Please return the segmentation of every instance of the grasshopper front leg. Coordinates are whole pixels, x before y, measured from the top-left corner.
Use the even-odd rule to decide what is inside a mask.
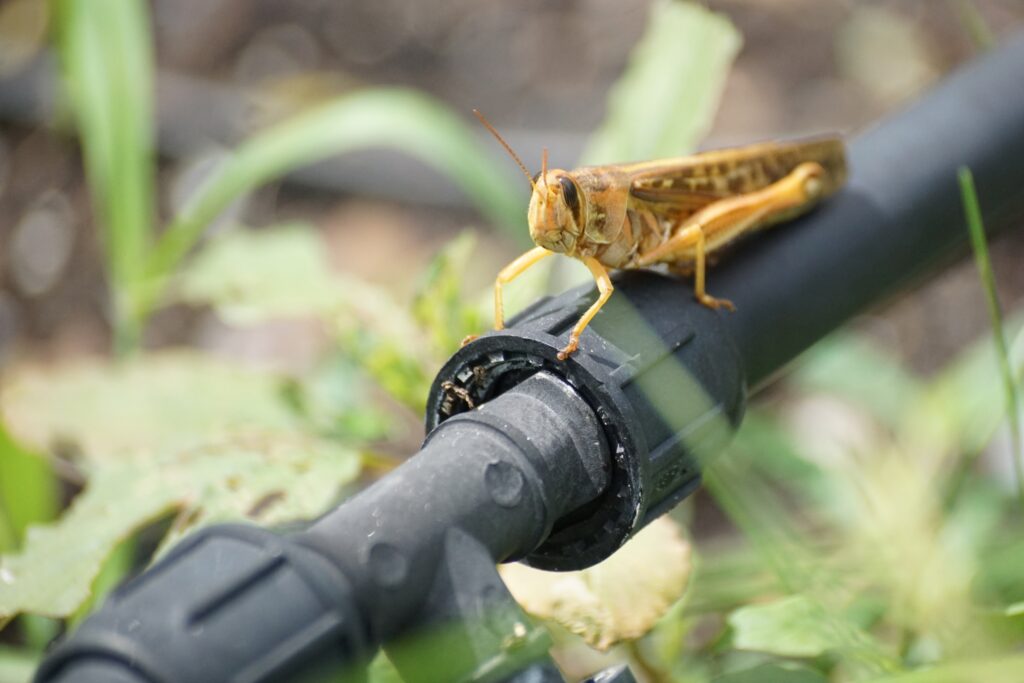
[[[723,307],[735,311],[732,302],[707,295],[705,288],[705,277],[707,242],[725,241],[765,226],[784,217],[793,211],[817,199],[821,191],[821,178],[825,172],[820,164],[808,162],[799,165],[787,176],[761,190],[719,200],[701,209],[681,223],[664,243],[638,256],[635,264],[642,267],[660,263],[668,263],[692,258],[695,265],[695,298],[704,305],[715,309]]]
[[[538,262],[553,253],[539,246],[524,253],[502,269],[495,280],[494,291],[494,330],[504,330],[503,285],[507,284],[523,273]],[[467,335],[460,344],[463,346],[476,339],[478,335]]]
[[[578,348],[580,336],[586,327],[609,299],[614,290],[610,277],[606,268],[596,259],[592,257],[582,257],[582,262],[587,266],[594,278],[598,288],[599,294],[598,298],[581,317],[571,331],[568,344],[557,354],[558,359],[563,361]]]
[[[503,286],[509,283],[541,260],[554,253],[540,246],[526,252],[502,269],[496,278],[494,292],[494,329],[499,330],[504,329]]]

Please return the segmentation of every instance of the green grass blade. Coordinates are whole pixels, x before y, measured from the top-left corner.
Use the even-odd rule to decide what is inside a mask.
[[[965,215],[977,266],[988,306],[1000,371],[1003,379],[1007,414],[1011,435],[1011,448],[1019,502],[1024,505],[1024,444],[1021,437],[1020,412],[1020,402],[1015,374],[1013,370],[1005,336],[1001,310],[988,251],[983,222],[972,174],[968,167],[960,167],[958,174]]]
[[[675,0],[659,0],[652,8],[645,34],[634,50],[627,69],[610,94],[606,119],[592,137],[582,157],[583,164],[598,164],[650,159],[687,153],[693,150],[710,128],[731,64],[741,45],[741,37],[728,19],[697,4]]]
[[[501,172],[464,122],[435,100],[408,89],[374,89],[348,95],[275,126],[242,145],[189,201],[161,238],[148,262],[147,275],[159,281],[170,275],[217,215],[236,198],[262,184],[298,168],[345,152],[372,147],[390,147],[406,152],[432,165],[452,178],[477,205],[485,216],[521,241],[526,239],[525,220],[525,202],[516,190],[522,185]]]
[[[59,503],[57,483],[48,463],[43,459],[21,448],[10,438],[4,426],[0,423],[0,552],[9,552],[19,545],[29,524],[49,521],[56,515]]]
[[[954,11],[963,27],[970,37],[976,48],[983,51],[991,50],[996,46],[997,42],[991,29],[980,12],[973,0],[950,0]]]
[[[122,351],[135,346],[142,320],[134,315],[132,301],[138,293],[153,217],[154,171],[152,154],[153,86],[153,53],[146,4],[135,0],[57,0],[58,40],[63,76],[81,143],[92,196],[101,229],[115,307],[115,336]]]

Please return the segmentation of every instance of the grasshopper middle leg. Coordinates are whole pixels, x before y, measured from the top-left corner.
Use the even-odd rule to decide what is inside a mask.
[[[635,265],[642,266],[693,259],[695,268],[695,298],[706,306],[716,309],[722,307],[734,310],[733,304],[727,300],[711,297],[705,290],[705,274],[707,242],[722,243],[747,232],[758,229],[790,215],[815,201],[820,194],[824,169],[814,161],[801,164],[782,179],[760,190],[719,200],[701,209],[681,223],[664,243],[638,256]]]

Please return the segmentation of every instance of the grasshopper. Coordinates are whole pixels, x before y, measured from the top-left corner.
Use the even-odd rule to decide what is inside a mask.
[[[576,168],[572,171],[547,168],[547,149],[543,152],[541,173],[533,177],[509,145],[477,110],[473,111],[525,173],[533,190],[528,210],[529,232],[536,246],[498,272],[494,293],[495,330],[504,328],[502,287],[547,256],[560,253],[580,260],[593,275],[600,295],[573,327],[567,344],[557,355],[563,361],[578,348],[580,335],[614,291],[608,269],[646,268],[663,264],[671,272],[694,276],[694,297],[707,308],[736,310],[731,302],[707,294],[705,273],[708,256],[740,237],[801,215],[842,186],[846,176],[845,152],[841,138],[828,137],[792,142],[768,143],[704,152],[680,158]]]

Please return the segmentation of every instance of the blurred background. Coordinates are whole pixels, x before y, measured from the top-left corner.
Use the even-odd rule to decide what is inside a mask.
[[[552,148],[552,163],[571,167],[604,114],[607,95],[646,25],[648,3],[599,0],[523,3],[299,0],[157,0],[151,4],[157,68],[155,111],[158,123],[158,208],[163,217],[173,213],[225,151],[275,120],[352,89],[383,84],[412,86],[438,97],[469,121],[472,107],[484,111],[532,167],[538,167],[541,146]],[[1024,5],[1015,0],[848,2],[719,0],[707,5],[728,15],[743,35],[743,46],[726,83],[718,113],[703,148],[827,131],[854,133],[908,100],[979,51],[979,44],[1010,35],[1024,24]],[[102,351],[110,347],[103,268],[79,152],[60,101],[45,1],[7,0],[0,7],[0,315],[0,359],[19,352],[45,355]],[[519,246],[484,221],[458,189],[422,162],[392,151],[359,153],[266,185],[233,205],[219,226],[238,223],[256,227],[302,219],[318,226],[333,264],[400,292],[408,292],[413,276],[441,245],[467,226],[480,232],[479,257],[465,276],[468,287],[482,288]],[[983,308],[971,304],[973,277],[963,269],[954,269],[914,297],[888,308],[879,331],[914,367],[932,368],[985,324]],[[146,332],[146,344],[297,344],[293,329],[284,340],[223,340],[202,311],[175,309],[161,313]],[[1001,240],[995,252],[1002,294],[1011,307],[1024,290],[1020,237]],[[526,202],[526,185],[494,142],[485,143]]]
[[[268,525],[312,517],[418,450],[426,387],[463,335],[489,327],[491,283],[498,269],[527,247],[527,182],[471,113],[480,108],[534,171],[548,147],[552,165],[572,169],[581,159],[628,162],[607,152],[663,111],[687,121],[687,141],[658,155],[830,132],[852,136],[913,99],[960,65],[1024,30],[1021,0],[709,0],[702,2],[391,0],[151,0],[3,0],[0,4],[0,553],[0,622],[21,613],[0,636],[0,681],[26,681],[47,643],[89,612],[105,591],[199,524],[240,518]],[[986,674],[909,681],[1018,681],[999,664],[1024,641],[1024,532],[1011,459],[1019,441],[1005,419],[1004,388],[1016,382],[997,370],[984,291],[973,260],[965,257],[930,281],[869,312],[804,356],[786,379],[761,392],[729,454],[708,471],[704,489],[671,514],[679,526],[683,597],[647,639],[631,634],[608,661],[630,660],[645,680],[702,683],[860,681],[968,657],[991,657]],[[992,266],[1016,365],[1024,364],[1024,233],[1018,224],[991,239]],[[581,268],[569,261],[512,287],[512,309],[579,279]],[[561,634],[562,665],[579,677],[598,668],[597,655]],[[767,678],[727,678],[761,666]]]

